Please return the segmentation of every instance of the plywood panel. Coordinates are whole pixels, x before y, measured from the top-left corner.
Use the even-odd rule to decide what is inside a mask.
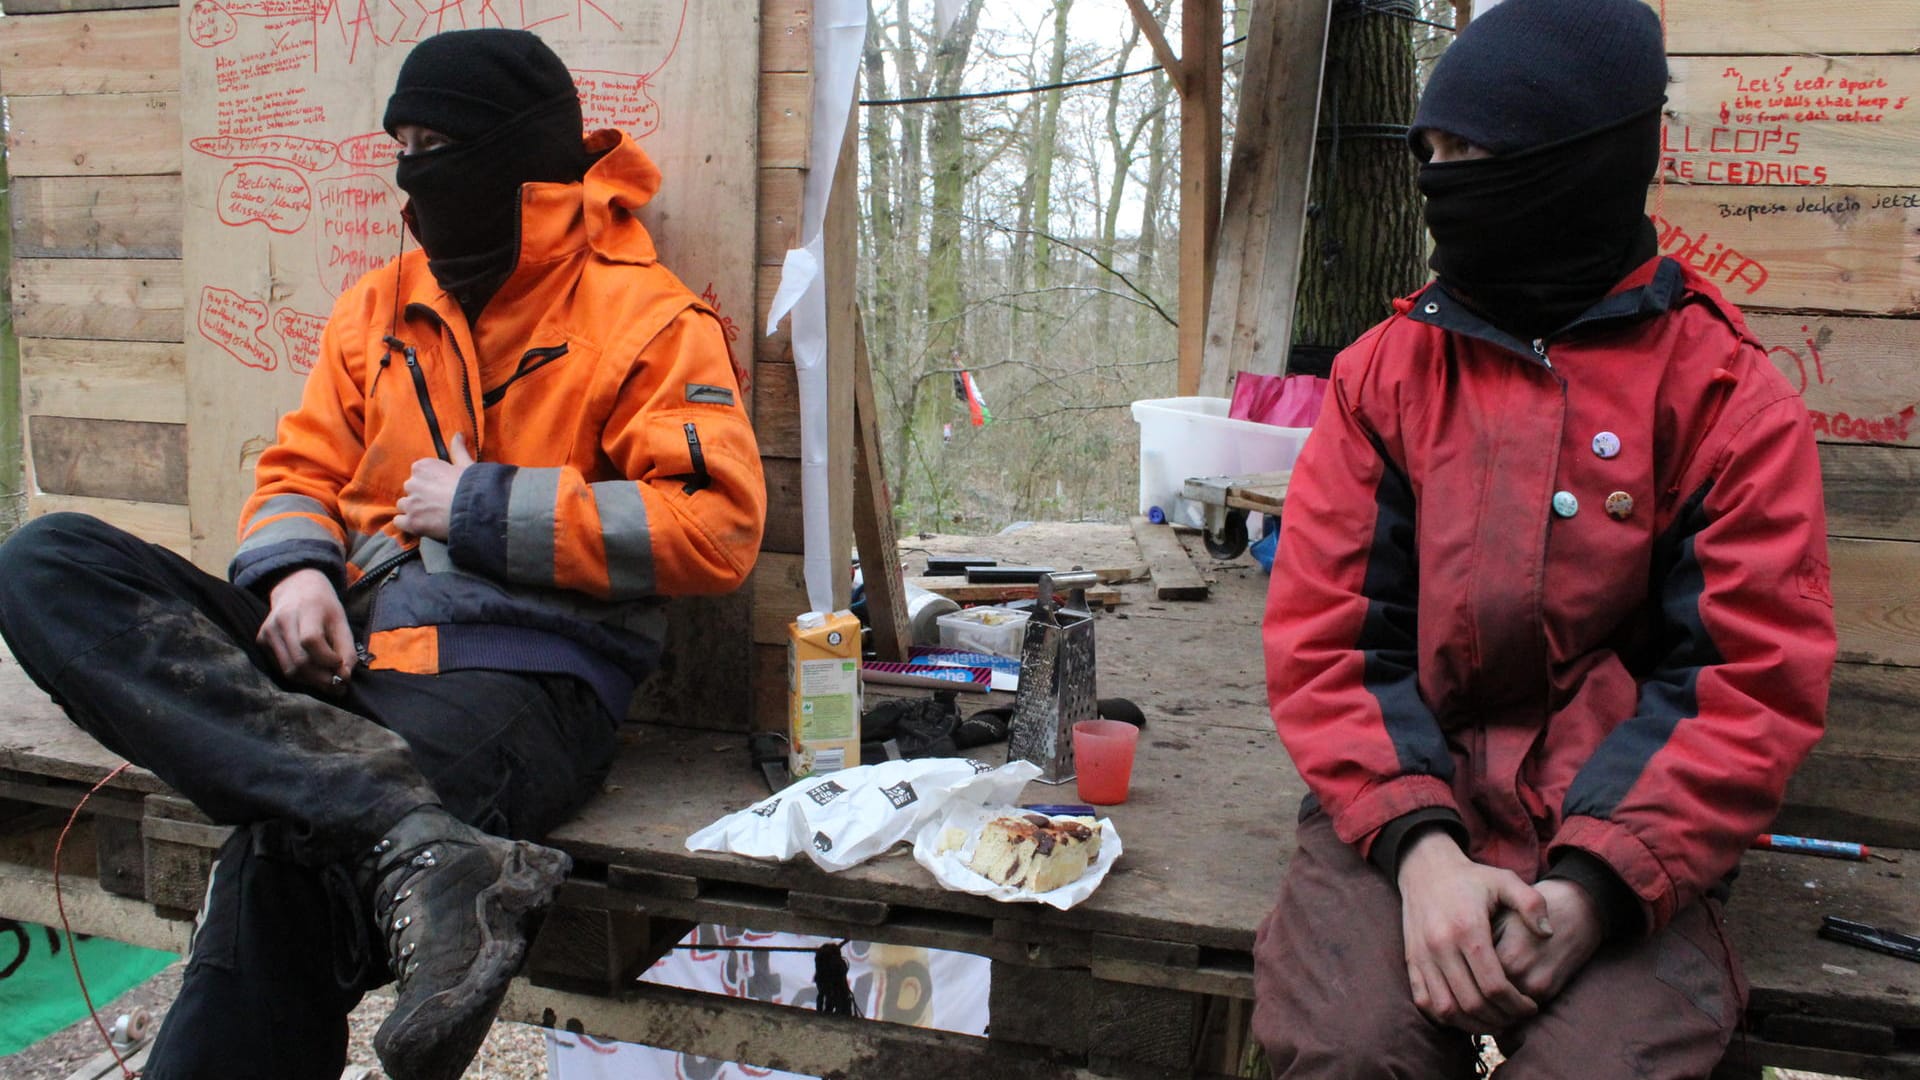
[[[1669,184],[1651,189],[1649,200],[1661,251],[1698,269],[1741,306],[1900,314],[1920,312],[1920,185],[1913,188],[1864,188],[1726,187]]]
[[[181,169],[182,149],[178,93],[123,93],[9,98],[7,141],[9,167],[13,176],[68,176],[178,173]]]
[[[161,545],[183,556],[187,555],[190,547],[188,513],[186,506],[44,494],[30,496],[28,507],[29,517],[36,517],[58,512],[75,512],[89,514],[149,542]]]
[[[178,11],[166,8],[127,11],[50,14],[34,18],[0,19],[0,92],[9,95],[84,94],[177,91],[179,87]]]
[[[227,530],[253,482],[247,450],[270,440],[278,415],[297,401],[308,357],[273,332],[279,320],[323,319],[337,295],[399,248],[401,195],[392,183],[390,141],[378,128],[385,102],[410,43],[434,27],[407,23],[396,33],[374,32],[347,6],[332,6],[310,21],[183,19],[182,123],[189,146],[185,164],[185,252],[193,333],[188,342],[192,507],[202,535],[194,557],[208,569],[225,565],[232,543]],[[588,126],[626,129],[659,165],[665,178],[659,194],[638,214],[654,234],[665,263],[744,337],[756,306],[757,64],[761,0],[605,0],[587,5],[526,4],[494,15],[533,24],[580,82]],[[752,345],[741,339],[734,359],[750,368]]]
[[[10,211],[14,230],[13,250],[16,257],[95,258],[179,258],[181,254],[182,186],[178,175],[13,178]]]
[[[1800,0],[1649,0],[1665,16],[1668,53],[1799,54],[1896,53],[1920,51],[1920,6],[1909,0],[1848,0],[1843,4],[1821,4]]]
[[[28,417],[33,487],[43,493],[140,502],[186,505],[186,430],[182,424],[35,415]]]
[[[20,342],[24,412],[31,414],[184,424],[186,417],[186,387],[183,346],[176,343],[115,342],[27,339]]]
[[[1769,349],[1769,357],[1806,400],[1820,441],[1838,443],[1867,443],[1920,446],[1920,425],[1914,422],[1920,398],[1920,321],[1840,317],[1820,315],[1781,315],[1757,312],[1748,314],[1748,325]]]
[[[1673,58],[1663,141],[1663,176],[1677,182],[1742,185],[1842,185],[1897,186],[1919,181],[1914,162],[1920,151],[1920,56],[1709,56]]]
[[[1833,538],[1830,543],[1835,618],[1839,637],[1839,657],[1848,662],[1920,666],[1920,543]]]
[[[1829,533],[1836,536],[1920,541],[1920,449],[1914,449],[1822,444],[1820,451]]]
[[[181,262],[168,260],[17,259],[13,267],[12,294],[16,332],[23,337],[153,341],[181,341],[183,334]]]

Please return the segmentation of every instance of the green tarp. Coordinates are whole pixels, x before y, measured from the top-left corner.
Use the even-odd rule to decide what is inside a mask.
[[[0,1056],[15,1053],[85,1017],[88,1011],[75,979],[73,963],[64,938],[58,930],[0,918]],[[76,937],[74,944],[89,993],[104,1022],[111,1024],[108,1002],[143,982],[175,960],[175,955],[97,938]]]

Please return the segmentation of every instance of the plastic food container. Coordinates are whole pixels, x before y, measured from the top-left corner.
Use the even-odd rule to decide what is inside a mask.
[[[1189,478],[1283,471],[1291,468],[1311,429],[1282,427],[1228,418],[1229,398],[1179,397],[1132,402],[1132,414],[1140,429],[1139,482],[1139,513],[1146,516],[1157,506],[1171,523],[1200,527],[1205,525],[1204,508],[1180,495]]]
[[[1028,612],[997,607],[981,606],[941,615],[938,619],[940,643],[943,647],[990,654],[1017,659],[1021,657]]]

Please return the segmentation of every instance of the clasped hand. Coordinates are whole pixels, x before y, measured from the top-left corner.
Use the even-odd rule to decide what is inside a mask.
[[[405,532],[442,541],[447,541],[454,495],[461,475],[474,462],[465,445],[463,435],[456,432],[449,447],[450,462],[434,458],[423,458],[416,461],[404,486],[404,494],[397,502],[394,524]]]
[[[1403,934],[1410,987],[1415,1005],[1433,1021],[1479,1034],[1498,1034],[1534,1015],[1566,985],[1598,948],[1602,933],[1594,906],[1583,889],[1570,883],[1551,879],[1531,887],[1510,871],[1471,862],[1448,833],[1436,829],[1417,836],[1400,861],[1398,880],[1402,900]]]

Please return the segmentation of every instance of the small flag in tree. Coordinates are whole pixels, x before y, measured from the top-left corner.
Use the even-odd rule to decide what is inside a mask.
[[[954,373],[954,382],[956,397],[965,402],[968,406],[971,424],[976,427],[981,427],[991,421],[992,417],[977,383],[970,372],[959,370]]]

